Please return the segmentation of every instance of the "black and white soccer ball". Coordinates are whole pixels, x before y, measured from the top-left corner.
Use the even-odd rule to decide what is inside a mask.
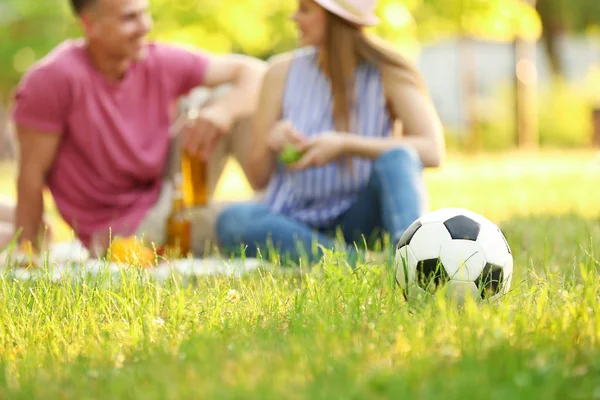
[[[405,298],[409,299],[416,295],[425,293],[434,294],[443,287],[447,297],[464,302],[467,296],[472,296],[476,301],[497,299],[510,289],[513,271],[513,257],[509,244],[498,226],[486,218],[474,212],[459,208],[445,208],[425,214],[410,225],[397,244],[395,258],[396,280],[403,291]]]

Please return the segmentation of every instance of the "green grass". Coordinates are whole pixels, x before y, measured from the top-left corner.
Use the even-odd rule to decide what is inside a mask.
[[[600,168],[589,168],[595,156],[591,153],[550,154],[480,157],[478,161],[454,157],[445,170],[427,174],[432,207],[463,206],[484,213],[500,223],[514,252],[516,274],[511,292],[498,303],[477,305],[469,302],[460,310],[440,298],[421,304],[406,304],[393,281],[392,271],[384,265],[365,266],[352,273],[337,268],[334,258],[325,260],[322,266],[305,275],[258,271],[242,278],[208,278],[186,286],[174,279],[160,286],[141,272],[129,271],[120,286],[97,279],[82,283],[51,283],[49,278],[31,283],[0,279],[0,398],[21,399],[103,399],[132,398],[157,399],[208,398],[296,399],[343,398],[366,399],[399,398],[422,399],[506,398],[573,399],[600,398],[600,255],[600,184]]]

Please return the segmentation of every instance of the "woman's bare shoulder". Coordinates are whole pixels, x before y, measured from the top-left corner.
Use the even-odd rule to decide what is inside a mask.
[[[268,62],[267,76],[269,80],[284,80],[287,75],[290,66],[294,57],[294,52],[287,52],[285,53],[277,54],[269,59]]]

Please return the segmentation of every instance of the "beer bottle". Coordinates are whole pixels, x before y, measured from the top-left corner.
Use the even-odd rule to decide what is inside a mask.
[[[191,237],[191,224],[187,216],[182,187],[182,176],[178,173],[173,178],[174,188],[173,199],[171,212],[167,221],[167,241],[166,246],[169,252],[173,252],[178,256],[184,256],[190,251]]]
[[[209,194],[208,169],[208,163],[198,155],[190,155],[187,151],[183,151],[181,155],[181,167],[183,182],[183,192],[185,203],[188,207],[207,206]]]

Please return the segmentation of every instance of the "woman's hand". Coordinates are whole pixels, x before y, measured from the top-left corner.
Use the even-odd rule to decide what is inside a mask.
[[[267,142],[268,147],[275,153],[281,153],[288,144],[291,144],[298,148],[304,145],[307,140],[289,121],[281,121],[276,123],[269,135]]]
[[[325,165],[337,160],[346,153],[346,146],[350,134],[346,134],[334,132],[328,132],[308,140],[304,143],[298,146],[298,151],[304,154],[299,161],[289,166],[290,169],[299,170],[313,167],[317,167]]]

